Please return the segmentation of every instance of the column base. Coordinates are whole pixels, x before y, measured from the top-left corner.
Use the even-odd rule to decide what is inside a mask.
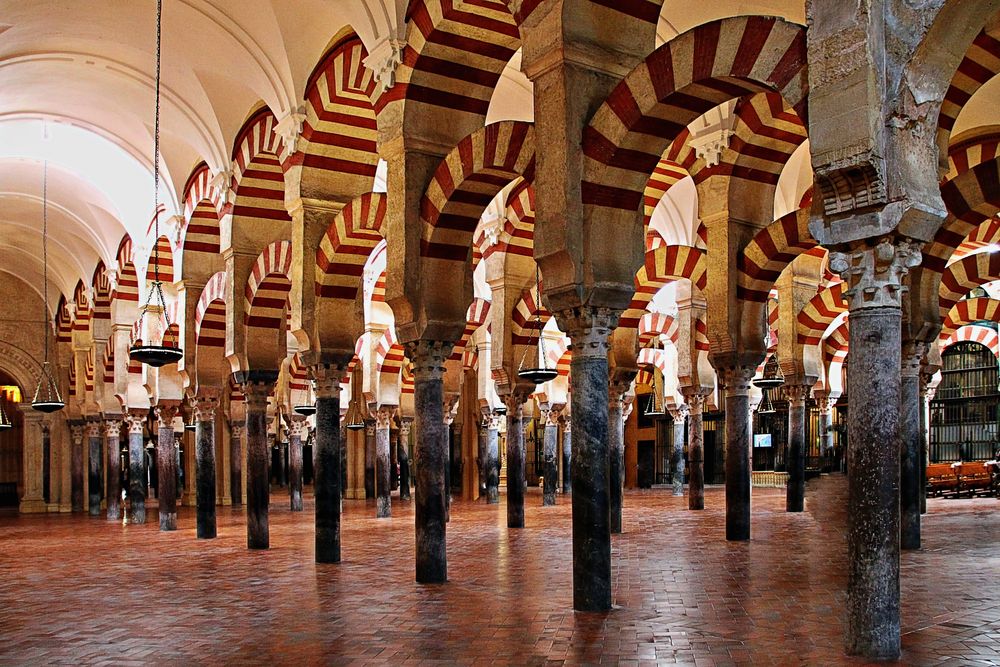
[[[36,513],[44,513],[49,511],[47,504],[40,498],[36,499],[22,499],[19,505],[19,512],[23,514]]]

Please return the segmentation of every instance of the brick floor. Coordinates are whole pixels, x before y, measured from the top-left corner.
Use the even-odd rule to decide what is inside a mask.
[[[529,494],[525,530],[507,531],[504,507],[456,502],[449,527],[449,584],[420,587],[413,582],[413,506],[394,499],[392,520],[374,520],[374,505],[347,501],[341,565],[314,565],[311,510],[292,515],[285,494],[273,494],[270,552],[247,551],[242,510],[219,507],[220,538],[197,542],[192,508],[181,508],[178,532],[159,533],[154,510],[146,526],[124,526],[85,516],[0,517],[0,664],[296,663],[301,664],[672,664],[706,665],[850,663],[842,654],[842,614],[846,572],[843,528],[846,483],[836,475],[810,483],[805,514],[785,514],[782,491],[755,489],[752,543],[730,544],[724,540],[723,490],[708,489],[705,512],[687,512],[686,501],[663,490],[626,493],[625,533],[614,538],[615,610],[604,615],[572,612],[569,504],[542,509],[540,494]],[[902,555],[905,664],[1000,664],[1000,500],[933,500],[924,521],[925,549]]]

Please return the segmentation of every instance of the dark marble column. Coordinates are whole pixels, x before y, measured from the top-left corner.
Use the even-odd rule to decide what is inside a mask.
[[[133,524],[144,524],[146,520],[145,500],[146,494],[146,472],[144,446],[144,425],[147,417],[139,411],[132,411],[125,417],[128,425],[129,469],[129,489],[128,493],[129,507],[128,523]]]
[[[288,446],[290,511],[303,511],[303,440],[307,437],[308,429],[304,416],[299,415],[292,415],[288,422]]]
[[[407,500],[411,499],[411,481],[409,451],[409,436],[412,424],[412,418],[405,417],[400,420],[398,457],[400,468],[400,500]]]
[[[726,429],[726,450],[725,459],[726,481],[726,539],[732,541],[745,541],[750,539],[751,533],[751,441],[749,391],[750,383],[757,366],[727,366],[719,371],[720,379],[725,387]]]
[[[245,423],[230,422],[230,489],[231,505],[238,506],[243,504],[242,472],[243,468],[243,444],[245,436]]]
[[[900,651],[900,587],[899,580],[900,512],[899,486],[900,478],[901,295],[903,279],[909,268],[920,263],[920,251],[906,241],[893,243],[884,238],[874,247],[858,247],[850,254],[830,253],[830,267],[847,281],[846,297],[849,305],[851,363],[847,365],[850,406],[848,425],[848,566],[846,652],[870,659],[897,659]]]
[[[571,462],[572,458],[572,423],[571,416],[565,414],[563,424],[562,462],[563,464],[562,493],[567,494],[571,493],[572,487]]]
[[[364,478],[365,498],[368,500],[375,498],[375,460],[376,438],[376,425],[374,420],[365,420],[365,429],[364,472]]]
[[[929,386],[934,374],[925,366],[922,370],[920,378],[920,429],[921,435],[919,455],[920,491],[920,514],[925,514],[927,510],[926,504],[927,492],[926,467],[929,463],[929,403],[935,391]]]
[[[673,439],[670,454],[670,462],[672,473],[672,496],[683,496],[685,468],[685,460],[683,451],[684,441],[685,421],[690,410],[686,404],[680,404],[670,409],[670,413],[673,419]]]
[[[789,405],[788,418],[788,449],[787,470],[789,475],[786,490],[786,512],[800,512],[804,511],[806,448],[805,428],[806,412],[805,403],[812,384],[795,382],[786,377],[786,383],[783,389]]]
[[[451,474],[451,427],[454,420],[453,416],[449,411],[447,400],[443,408],[444,420],[443,418],[444,428],[442,433],[445,458],[445,518],[446,522],[450,521],[450,510],[452,498],[451,489],[452,485]]]
[[[155,409],[157,420],[158,434],[156,450],[157,478],[157,494],[160,531],[171,531],[177,529],[177,482],[176,478],[177,470],[177,455],[173,427],[173,419],[177,412],[177,405],[157,405]]]
[[[545,424],[543,449],[544,467],[543,506],[552,506],[556,504],[556,493],[558,486],[558,435],[559,423],[558,419],[563,405],[556,405],[542,411],[542,415]]]
[[[43,498],[45,503],[51,503],[51,431],[49,423],[45,422],[42,427],[43,439]]]
[[[243,385],[246,413],[247,489],[247,544],[250,549],[269,549],[269,450],[267,428],[267,411],[268,399],[273,390],[278,373],[269,371],[251,371]]]
[[[831,455],[833,447],[832,410],[835,403],[836,399],[830,397],[829,392],[824,391],[820,392],[814,392],[814,396],[818,409],[818,425],[820,441],[820,448],[821,456],[827,457]]]
[[[622,530],[622,515],[624,475],[624,432],[623,409],[623,395],[629,386],[613,381],[609,386],[608,420],[609,450],[609,489],[610,511],[610,529],[612,534],[620,534]]]
[[[84,512],[83,442],[85,434],[85,427],[84,422],[80,421],[70,424],[71,446],[70,468],[71,480],[71,504],[73,512]]]
[[[390,427],[389,446],[390,461],[389,459],[390,492],[397,491],[399,487],[398,458],[398,445],[399,435],[398,430],[392,430]]]
[[[193,402],[194,417],[196,428],[195,432],[196,480],[195,484],[196,496],[196,536],[200,539],[209,539],[217,537],[216,502],[216,476],[215,435],[216,410],[219,402],[216,396],[199,396]]]
[[[921,363],[926,352],[926,344],[919,342],[907,342],[901,351],[900,411],[899,419],[901,444],[900,461],[900,548],[907,550],[915,550],[921,547],[921,522],[920,513],[921,491],[921,450],[922,434],[920,424],[922,407],[920,387]]]
[[[688,425],[688,462],[689,466],[688,485],[689,510],[704,510],[704,446],[703,413],[704,403],[707,396],[700,388],[685,388],[681,391],[685,397],[689,412]]]
[[[315,559],[317,563],[339,563],[341,559],[341,512],[343,483],[341,462],[342,456],[342,438],[340,416],[340,381],[346,367],[320,365],[309,368],[313,380],[316,398],[316,425],[314,443],[314,491],[316,508],[315,515]]]
[[[390,463],[390,446],[391,424],[397,406],[384,405],[379,407],[376,413],[376,444],[375,448],[376,468],[376,518],[391,518],[391,495],[389,467]]]
[[[499,448],[499,436],[500,416],[493,414],[489,420],[487,431],[486,476],[486,492],[488,504],[499,504],[499,475],[501,467]]]
[[[89,421],[86,427],[86,432],[88,444],[88,512],[90,516],[99,516],[101,512],[102,474],[102,442],[100,421]]]
[[[415,535],[416,548],[415,567],[417,583],[442,583],[447,581],[445,477],[447,454],[444,450],[444,396],[443,379],[446,361],[452,350],[452,343],[422,340],[408,343],[409,356],[413,365],[416,439],[415,453],[416,463]]]
[[[573,352],[571,367],[571,414],[573,438],[571,467],[572,481],[573,591],[574,609],[580,611],[601,611],[610,609],[612,595],[611,570],[610,479],[609,425],[608,420],[609,390],[609,336],[617,323],[618,315],[604,308],[583,307],[555,313],[560,326],[570,336]]]
[[[489,417],[485,417],[479,421],[477,455],[477,467],[479,475],[479,496],[486,499],[487,463],[487,457],[489,438],[489,425],[490,421]]]
[[[106,477],[107,519],[114,521],[120,520],[121,516],[120,441],[122,422],[120,417],[107,419],[104,423],[104,430],[106,449],[106,462],[107,468]]]
[[[507,408],[506,456],[507,474],[507,527],[512,528],[523,528],[525,516],[524,503],[526,486],[525,471],[525,451],[523,410],[528,394],[519,391],[502,397]]]

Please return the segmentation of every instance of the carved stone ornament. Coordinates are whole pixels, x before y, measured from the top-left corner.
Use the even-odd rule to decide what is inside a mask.
[[[858,248],[848,253],[831,252],[829,264],[831,271],[840,274],[849,287],[844,293],[850,310],[885,307],[901,308],[901,298],[906,289],[902,281],[910,269],[920,265],[922,257],[919,244],[906,239],[894,242],[886,236],[873,246]]]

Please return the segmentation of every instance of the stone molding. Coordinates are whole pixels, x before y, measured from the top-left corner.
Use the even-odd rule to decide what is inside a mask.
[[[907,239],[899,240],[883,237],[873,246],[858,247],[849,252],[831,252],[829,264],[831,271],[840,274],[849,287],[844,292],[850,311],[871,308],[887,307],[900,308],[902,304],[902,295],[908,290],[903,281],[910,269],[920,265],[922,258],[920,244]]]

